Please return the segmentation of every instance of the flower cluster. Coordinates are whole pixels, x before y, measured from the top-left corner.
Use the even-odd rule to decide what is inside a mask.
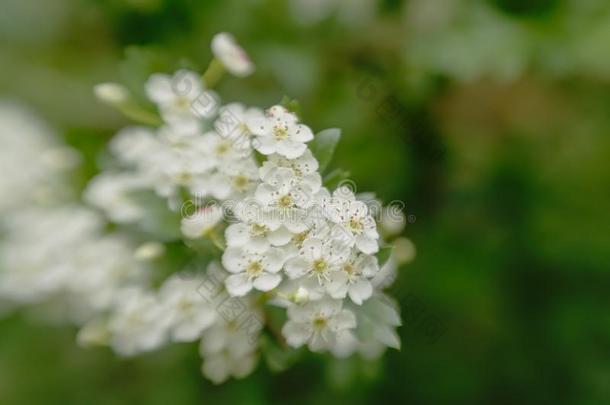
[[[171,342],[200,342],[203,374],[217,383],[249,374],[268,347],[260,342],[265,334],[287,352],[303,346],[317,352],[327,351],[340,358],[357,352],[366,358],[379,357],[386,347],[400,348],[400,341],[394,329],[401,324],[397,306],[382,292],[395,272],[395,259],[384,258],[389,234],[395,235],[402,230],[394,224],[391,232],[379,232],[370,198],[363,198],[344,185],[331,190],[322,179],[330,152],[340,137],[338,129],[314,133],[295,112],[280,104],[264,110],[235,103],[223,104],[212,88],[225,70],[241,78],[255,70],[248,57],[229,34],[220,34],[211,42],[215,58],[204,75],[182,69],[171,75],[154,73],[145,84],[145,93],[156,111],[141,108],[121,84],[107,83],[95,88],[99,98],[145,125],[122,129],[109,144],[117,162],[92,179],[83,196],[86,202],[105,214],[107,220],[115,224],[116,234],[103,235],[101,217],[85,207],[56,208],[50,216],[44,211],[25,212],[19,223],[36,223],[28,228],[12,227],[6,248],[6,267],[21,267],[21,271],[0,273],[2,297],[10,297],[13,285],[31,284],[26,297],[13,297],[13,301],[44,300],[60,293],[86,300],[78,320],[83,326],[78,337],[79,343],[109,345],[119,355],[129,356],[156,349]],[[162,260],[168,249],[190,261],[188,270],[172,262]],[[280,318],[267,314],[273,306],[280,309]],[[171,276],[159,279],[154,273],[159,268]],[[48,237],[61,227],[62,237]],[[145,242],[136,250],[134,241]]]

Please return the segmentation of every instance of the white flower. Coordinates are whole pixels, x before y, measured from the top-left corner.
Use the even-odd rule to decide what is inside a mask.
[[[67,169],[73,168],[78,161],[78,155],[72,150],[58,144],[49,128],[38,117],[22,106],[0,98],[0,173],[0,217],[5,218],[12,209],[22,207],[37,202],[51,202],[65,198],[71,192],[66,188],[65,176]]]
[[[352,309],[356,317],[358,326],[357,333],[359,340],[355,348],[365,359],[374,359],[379,357],[384,351],[388,347],[400,349],[401,345],[400,338],[396,332],[396,328],[401,325],[401,321],[398,309],[398,305],[389,297],[381,293],[375,293],[372,297],[360,306],[353,306]]]
[[[297,348],[307,343],[309,349],[316,352],[333,349],[343,340],[342,335],[351,333],[350,330],[356,328],[356,318],[352,312],[342,308],[342,301],[338,300],[323,299],[316,301],[311,301],[303,305],[293,305],[288,308],[288,320],[282,329],[282,333],[290,346]]]
[[[133,198],[133,193],[146,189],[150,187],[149,182],[136,174],[125,172],[112,173],[110,172],[104,172],[99,175],[90,181],[84,194],[85,201],[95,207],[102,209],[110,220],[117,223],[133,223],[142,219],[146,213],[145,209]]]
[[[349,246],[355,246],[364,253],[369,254],[373,254],[377,252],[379,248],[378,242],[379,236],[377,230],[375,221],[369,213],[368,207],[363,201],[357,201],[352,192],[343,187],[336,190],[331,198],[324,203],[324,211],[329,219],[338,225],[332,228],[332,234],[334,238],[341,240]]]
[[[151,162],[157,154],[161,151],[163,146],[156,136],[155,132],[149,128],[135,126],[131,126],[120,130],[110,142],[110,148],[113,154],[119,158],[122,163],[126,163],[130,165],[140,165],[146,162]]]
[[[316,238],[312,238],[305,241],[297,257],[288,260],[285,265],[285,269],[290,278],[294,279],[306,276],[310,278],[315,278],[319,285],[325,285],[331,281],[330,274],[342,268],[350,254],[350,250],[346,247],[342,245]]]
[[[240,318],[226,320],[221,318],[210,328],[204,331],[200,346],[200,352],[204,360],[202,371],[204,375],[217,384],[225,381],[230,377],[242,378],[251,373],[255,366],[257,360],[256,351],[258,347],[259,335],[263,325],[260,313],[248,307],[245,315]],[[242,305],[249,305],[246,300],[242,300]]]
[[[218,117],[214,124],[214,128],[221,137],[232,140],[235,145],[239,148],[249,150],[251,149],[252,125],[264,117],[263,111],[257,108],[246,108],[243,104],[237,103],[231,103],[220,108]]]
[[[137,247],[134,253],[134,258],[139,261],[151,261],[160,257],[165,253],[165,247],[162,243],[158,242],[146,242]]]
[[[264,155],[268,155],[277,153],[289,159],[294,159],[302,155],[306,149],[305,143],[313,140],[313,134],[310,128],[303,124],[299,124],[297,116],[283,107],[276,105],[267,110],[264,118],[253,122],[251,126],[252,131],[256,138],[253,142],[254,148]]]
[[[273,176],[278,167],[290,168],[300,183],[306,185],[310,189],[312,193],[316,193],[320,189],[322,182],[321,176],[317,171],[319,166],[317,161],[308,148],[301,156],[295,159],[289,159],[277,154],[270,155],[267,161],[265,161],[259,171],[260,177],[263,181]]]
[[[234,75],[240,77],[244,77],[250,75],[254,70],[254,65],[247,54],[236,42],[233,36],[228,33],[223,32],[215,35],[211,44],[212,51],[214,55],[223,65],[226,69]]]
[[[258,186],[255,195],[256,199],[265,206],[269,208],[287,209],[297,207],[306,207],[311,201],[311,191],[308,187],[301,185],[291,169],[285,168],[278,168],[265,178],[265,182]]]
[[[373,291],[373,287],[369,279],[375,276],[379,270],[377,260],[374,256],[352,253],[351,257],[340,267],[339,271],[335,271],[330,275],[331,281],[327,289],[328,293],[335,299],[343,299],[348,295],[354,303],[360,305],[372,295]]]
[[[160,296],[161,304],[167,308],[171,320],[169,325],[171,337],[174,341],[181,342],[190,342],[198,339],[206,328],[213,324],[217,317],[216,309],[199,293],[198,289],[203,282],[203,277],[198,277],[192,278],[187,275],[182,276],[176,275],[165,281],[160,291]]]
[[[157,105],[164,120],[171,125],[187,131],[195,132],[200,130],[200,118],[211,118],[216,112],[218,108],[218,97],[214,92],[205,90],[205,86],[197,73],[183,69],[178,71],[172,76],[165,74],[153,74],[148,80],[145,87],[147,96]]]
[[[273,211],[267,210],[254,201],[247,199],[233,207],[233,214],[242,222],[232,224],[226,229],[225,234],[228,247],[242,247],[249,251],[258,252],[265,252],[271,245],[276,247],[286,245],[294,235],[284,227]]]
[[[250,195],[258,183],[258,168],[252,158],[244,157],[220,165],[212,172],[201,178],[192,188],[193,194],[202,197],[208,195],[221,200],[240,199]]]
[[[119,355],[130,356],[142,352],[156,349],[166,342],[168,327],[171,321],[167,311],[153,294],[138,288],[132,288],[123,292],[117,301],[114,312],[108,322],[108,329],[111,335],[110,345]]]
[[[225,284],[228,292],[233,296],[242,296],[251,291],[253,287],[260,291],[269,291],[276,287],[281,281],[281,275],[277,274],[281,269],[285,260],[284,254],[280,249],[274,248],[270,248],[263,253],[256,253],[248,251],[242,248],[230,247],[223,253],[222,262],[224,267],[233,274],[226,279]]]
[[[212,204],[196,211],[193,215],[186,217],[181,220],[181,231],[187,238],[194,239],[205,237],[222,219],[224,214],[222,208],[216,204]]]
[[[95,85],[94,89],[94,93],[97,98],[102,101],[109,104],[114,105],[122,103],[126,101],[129,97],[129,93],[126,87],[118,83],[108,82],[110,83],[102,83]]]

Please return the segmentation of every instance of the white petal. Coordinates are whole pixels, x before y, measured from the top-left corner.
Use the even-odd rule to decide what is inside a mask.
[[[278,286],[281,280],[281,276],[278,274],[264,273],[255,279],[253,283],[254,287],[255,288],[260,291],[269,291],[273,289]]]
[[[356,318],[354,314],[350,311],[344,309],[332,318],[332,326],[337,330],[352,329],[356,327]]]
[[[369,281],[364,279],[360,279],[354,284],[350,287],[348,293],[352,301],[357,304],[361,305],[363,301],[371,297],[372,293],[372,286]]]
[[[270,137],[266,136],[259,136],[253,140],[252,145],[256,150],[265,155],[269,155],[276,152],[277,146],[277,142]]]
[[[230,295],[236,297],[243,296],[250,292],[253,286],[252,283],[247,274],[242,273],[229,276],[225,281],[225,285]]]
[[[273,232],[268,233],[267,238],[273,246],[282,246],[288,243],[291,239],[293,235],[290,231],[283,226],[281,226]]]
[[[225,236],[227,243],[227,245],[231,247],[236,246],[243,246],[249,239],[249,229],[248,225],[241,223],[237,224],[233,224],[228,227],[225,232]]]
[[[308,341],[312,334],[312,330],[310,325],[303,323],[298,322],[288,321],[282,329],[282,334],[286,339],[287,343],[292,347],[296,348],[300,347]]]
[[[285,255],[283,250],[276,248],[270,248],[265,254],[267,261],[267,266],[266,271],[274,273],[280,271],[284,264],[285,260]]]
[[[293,159],[297,158],[303,154],[307,148],[305,144],[300,142],[293,141],[287,139],[277,142],[275,147],[278,154],[282,155],[289,159]]]
[[[172,89],[170,76],[163,74],[152,74],[145,84],[145,90],[147,95],[149,99],[156,103],[160,104],[164,104],[169,102],[175,98],[175,95]]]
[[[267,184],[262,184],[257,187],[255,194],[256,199],[259,201],[263,204],[270,204],[274,199],[273,194],[275,190],[271,185]]]
[[[379,248],[377,240],[371,239],[367,237],[361,236],[356,236],[356,247],[364,253],[369,254],[373,254],[377,252]]]
[[[290,131],[291,139],[298,142],[307,142],[313,139],[313,134],[311,130],[308,126],[301,124],[297,124],[299,125],[291,126]]]
[[[222,257],[222,263],[226,270],[230,272],[237,273],[243,271],[242,266],[244,253],[242,249],[234,247],[228,247],[225,251]]]
[[[230,372],[229,368],[230,364],[228,360],[222,355],[215,355],[215,356],[206,358],[202,366],[202,373],[215,384],[219,384],[227,380],[229,376]]]
[[[308,261],[301,257],[296,257],[287,261],[285,267],[286,272],[291,279],[295,279],[300,277],[304,275],[309,269],[310,265]]]

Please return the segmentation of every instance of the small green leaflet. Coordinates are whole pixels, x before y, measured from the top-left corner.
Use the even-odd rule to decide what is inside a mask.
[[[336,147],[341,137],[341,130],[337,128],[331,128],[322,131],[317,134],[309,146],[319,163],[319,171],[322,172],[326,169],[332,159]]]

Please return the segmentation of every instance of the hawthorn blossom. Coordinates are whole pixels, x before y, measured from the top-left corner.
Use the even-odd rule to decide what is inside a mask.
[[[225,32],[217,33],[212,40],[211,48],[214,55],[230,73],[238,77],[244,77],[250,75],[254,70],[254,65],[251,61],[248,55],[237,43],[232,35]]]
[[[252,123],[251,129],[256,138],[253,144],[254,148],[264,155],[268,155],[277,153],[289,159],[293,159],[297,158],[303,154],[307,148],[305,143],[313,140],[313,134],[310,128],[303,124],[299,124],[297,116],[280,105],[276,105],[267,110],[264,118],[258,120]]]
[[[117,353],[124,356],[131,356],[141,352],[153,350],[164,344],[167,340],[168,328],[171,323],[171,319],[166,308],[160,304],[157,296],[148,291],[137,288],[133,288],[123,291],[118,299],[113,313],[108,322],[108,330],[111,336],[110,344]]]
[[[229,377],[242,378],[251,373],[255,366],[257,361],[258,338],[263,325],[261,321],[261,315],[256,311],[248,310],[243,319],[227,319],[221,318],[211,327],[204,332],[200,345],[200,352],[204,360],[202,367],[202,373],[216,384],[226,381]]]
[[[133,197],[134,193],[145,189],[149,187],[148,181],[137,174],[124,172],[114,173],[106,172],[97,176],[89,182],[84,194],[84,200],[93,206],[102,209],[111,221],[119,223],[132,223],[143,219],[146,213],[144,208]]]
[[[224,253],[222,259],[222,263],[226,270],[234,274],[225,279],[225,284],[228,291],[232,296],[244,296],[254,288],[261,291],[269,291],[276,287],[280,282],[282,278],[278,273],[281,269],[285,260],[283,252],[279,249],[275,248],[270,248],[266,251],[262,253],[256,253],[243,248],[229,247]]]
[[[344,334],[350,334],[352,330],[356,327],[356,318],[352,312],[342,307],[342,301],[338,300],[324,299],[316,301],[311,301],[303,305],[292,305],[287,309],[288,320],[282,329],[282,333],[289,345],[296,348],[300,347],[307,343],[310,350],[316,352],[333,349]]]
[[[179,342],[189,342],[198,339],[203,331],[214,323],[218,315],[216,309],[198,292],[198,288],[203,282],[202,277],[198,277],[190,278],[185,275],[176,275],[165,281],[160,291],[160,295],[161,305],[167,308],[170,320],[169,325],[170,335],[173,340]]]
[[[333,236],[341,239],[350,246],[355,246],[364,253],[369,254],[373,254],[377,252],[379,248],[378,240],[379,236],[375,221],[369,212],[368,206],[364,202],[356,200],[352,192],[343,187],[334,192],[331,198],[324,203],[324,210],[330,220],[337,225],[333,229]]]
[[[312,193],[316,193],[320,189],[322,182],[321,176],[317,171],[319,166],[317,161],[308,148],[301,156],[295,159],[287,159],[281,155],[275,154],[269,156],[267,161],[263,163],[259,171],[261,179],[264,181],[273,176],[276,172],[278,168],[282,167],[291,169],[294,175],[300,183],[308,187]]]
[[[183,69],[178,71],[172,76],[165,74],[152,74],[145,86],[147,97],[157,105],[164,120],[171,125],[185,130],[195,132],[201,128],[201,118],[210,118],[216,113],[218,105],[217,97],[214,92],[206,90],[203,82],[197,73]]]
[[[193,214],[181,220],[181,228],[182,234],[191,239],[195,239],[207,236],[216,226],[222,219],[224,214],[222,208],[215,204],[198,210]]]
[[[218,117],[214,123],[214,128],[221,137],[232,140],[240,149],[251,149],[252,128],[258,121],[264,118],[264,114],[262,110],[258,108],[249,108],[240,103],[231,103],[221,107],[219,111]]]
[[[353,302],[360,305],[372,295],[373,291],[373,287],[369,279],[375,276],[379,270],[377,259],[373,256],[362,254],[352,252],[350,258],[344,262],[338,271],[333,272],[330,276],[331,281],[328,286],[327,291],[334,299],[343,299],[348,295]]]
[[[288,275],[293,279],[305,276],[310,277],[314,277],[320,285],[325,284],[331,281],[330,274],[342,268],[348,258],[350,253],[349,249],[339,244],[315,238],[312,238],[305,241],[297,257],[292,258],[286,263],[285,268]]]

